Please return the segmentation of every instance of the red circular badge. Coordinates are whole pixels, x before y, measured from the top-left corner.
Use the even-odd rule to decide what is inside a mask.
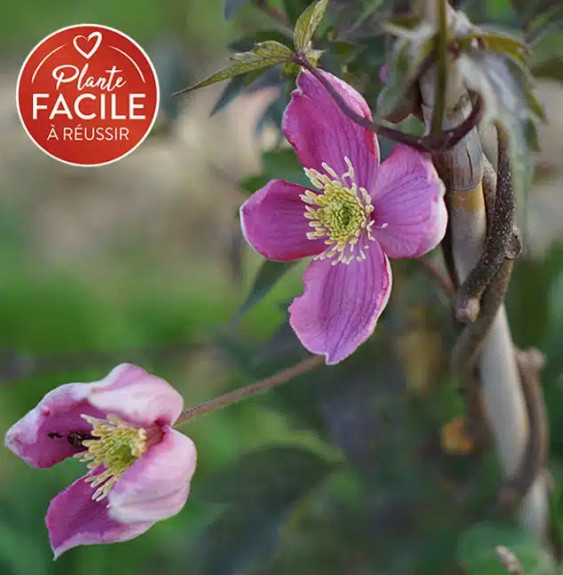
[[[85,24],[63,28],[48,36],[35,47],[24,62],[17,82],[17,105],[19,116],[30,138],[47,154],[65,163],[80,166],[98,166],[111,163],[127,155],[140,145],[152,128],[158,111],[159,89],[155,70],[148,56],[138,44],[120,31],[101,25]]]

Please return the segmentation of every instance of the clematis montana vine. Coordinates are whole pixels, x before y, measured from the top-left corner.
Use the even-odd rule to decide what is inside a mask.
[[[6,446],[30,465],[44,469],[71,457],[87,463],[88,472],[53,498],[47,511],[46,522],[55,558],[67,550],[78,545],[106,543],[129,540],[148,530],[155,522],[171,517],[180,511],[186,501],[196,465],[196,449],[191,439],[173,429],[172,425],[182,411],[183,401],[179,393],[164,380],[132,365],[122,364],[113,369],[107,377],[98,382],[65,384],[51,391],[26,415],[9,429],[5,437]]]
[[[435,247],[445,235],[447,214],[444,198],[445,188],[428,156],[406,146],[396,146],[389,158],[380,164],[378,142],[374,134],[350,120],[338,107],[325,88],[310,72],[302,70],[297,79],[297,87],[284,114],[283,132],[300,159],[311,186],[306,187],[282,180],[273,180],[252,195],[240,209],[243,232],[248,242],[259,253],[270,260],[287,261],[314,256],[303,277],[305,290],[289,307],[291,326],[302,343],[310,352],[325,355],[327,364],[338,363],[349,355],[371,335],[390,295],[392,280],[389,258],[418,257]],[[372,119],[369,108],[363,97],[350,86],[327,72],[320,71],[357,114]]]

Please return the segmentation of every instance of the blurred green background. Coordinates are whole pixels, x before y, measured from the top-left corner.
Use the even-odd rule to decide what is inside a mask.
[[[300,291],[299,271],[294,270],[238,325],[228,324],[243,300],[261,260],[242,245],[235,213],[243,198],[238,182],[261,169],[260,150],[274,146],[278,137],[273,128],[256,137],[253,130],[263,108],[277,95],[272,88],[244,95],[214,117],[208,117],[222,89],[214,86],[187,98],[169,99],[170,94],[223,65],[227,42],[273,25],[268,16],[246,5],[231,22],[224,22],[222,0],[100,0],[95,2],[22,0],[1,4],[0,13],[0,431],[1,435],[51,388],[65,382],[97,380],[123,360],[136,363],[172,382],[190,406],[270,373],[302,356],[302,352],[283,330],[284,304]],[[451,333],[442,300],[416,266],[397,264],[397,277],[410,278],[409,288],[397,286],[378,341],[341,369],[299,379],[286,390],[195,420],[186,430],[199,448],[199,462],[191,499],[179,516],[159,524],[137,540],[120,544],[73,549],[53,563],[43,519],[50,498],[84,471],[81,463],[69,461],[51,470],[32,470],[6,450],[0,451],[0,575],[93,575],[235,573],[443,573],[464,523],[445,495],[447,484],[472,475],[472,457],[441,456],[435,445],[441,426],[462,412],[454,385],[446,376],[444,385],[429,383],[439,365],[443,368]],[[130,34],[153,56],[162,86],[163,111],[153,135],[133,154],[113,165],[86,171],[58,163],[38,151],[19,125],[13,99],[18,69],[32,46],[57,28],[83,22],[106,24]],[[521,213],[528,240],[526,255],[518,264],[507,304],[517,344],[538,346],[549,356],[545,384],[552,426],[552,468],[556,480],[562,476],[563,432],[563,249],[557,245],[563,234],[563,164],[561,160],[563,87],[552,79],[542,79],[538,90],[550,122],[541,128],[536,183]],[[509,3],[473,2],[474,13],[507,25],[515,24]],[[241,454],[265,445],[286,446],[267,453],[253,476],[235,463]],[[563,48],[560,36],[539,47],[537,69],[553,77],[551,62]],[[290,470],[303,484],[268,483],[270,465]],[[241,493],[214,495],[212,486],[230,485]],[[380,358],[368,370],[358,367],[363,356]],[[388,359],[389,348],[405,369]],[[362,412],[368,396],[371,413]]]

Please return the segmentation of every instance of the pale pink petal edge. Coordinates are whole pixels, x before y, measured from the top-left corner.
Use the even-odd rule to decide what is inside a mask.
[[[163,520],[177,514],[185,504],[190,490],[190,482],[196,468],[197,460],[197,452],[193,440],[176,430],[166,430],[160,443],[153,446],[123,474],[108,496],[110,517],[120,522],[128,523]]]

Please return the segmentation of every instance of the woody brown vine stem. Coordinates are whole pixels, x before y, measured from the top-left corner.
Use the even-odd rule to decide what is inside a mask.
[[[485,289],[500,268],[505,259],[509,256],[512,260],[516,251],[511,244],[515,241],[514,222],[515,208],[514,199],[507,148],[507,136],[503,129],[498,126],[498,175],[495,188],[494,201],[486,201],[486,206],[492,217],[488,223],[488,230],[483,251],[478,261],[454,296],[454,311],[459,322],[474,322],[479,314],[480,300]]]
[[[499,151],[501,176],[496,179],[483,154],[475,128],[481,117],[484,103],[478,95],[468,115],[463,112],[467,93],[458,75],[449,83],[445,65],[447,40],[438,41],[438,58],[433,54],[426,58],[419,72],[423,116],[432,120],[432,133],[417,137],[371,121],[350,109],[344,100],[320,72],[302,56],[297,61],[320,82],[346,116],[363,127],[393,140],[432,154],[438,171],[448,190],[450,216],[452,220],[446,239],[452,245],[444,251],[450,255],[449,267],[454,285],[462,284],[454,299],[457,319],[473,323],[464,330],[454,352],[453,362],[468,388],[468,408],[474,415],[478,412],[485,426],[480,407],[485,406],[492,433],[496,438],[506,476],[500,487],[495,511],[500,514],[518,510],[522,523],[543,538],[547,532],[548,515],[546,486],[540,472],[544,462],[546,435],[544,406],[538,379],[535,388],[532,379],[517,365],[503,304],[512,269],[512,260],[521,250],[521,242],[514,224],[514,201],[506,151],[507,138],[502,129],[498,130]],[[439,31],[444,34],[444,15],[447,5],[445,0],[421,0],[424,15],[440,21]],[[449,129],[437,122],[443,117],[450,126],[454,118],[461,118],[460,122]],[[478,384],[480,377],[484,382],[482,398]],[[438,77],[432,66],[438,59]],[[433,85],[433,99],[429,97],[429,85]],[[500,410],[511,413],[510,421]],[[485,211],[483,195],[487,196],[487,207]],[[474,373],[478,363],[480,374]],[[424,13],[425,5],[432,9]]]
[[[474,311],[475,321],[462,330],[453,361],[471,386],[480,379],[480,388],[472,387],[478,394],[477,400],[484,408],[483,413],[497,449],[504,477],[495,511],[516,513],[522,526],[544,541],[548,533],[549,509],[545,477],[539,470],[543,465],[545,454],[545,421],[538,377],[533,378],[523,368],[521,359],[517,362],[503,302],[512,264],[509,258],[515,255],[512,220],[513,200],[511,190],[501,178],[499,184],[500,205],[496,205],[495,178],[483,155],[478,132],[472,129],[457,146],[444,152],[433,153],[433,158],[439,174],[446,185],[449,222],[446,253],[451,255],[449,268],[454,283],[463,285],[468,276],[473,277],[463,290],[476,304]],[[443,129],[458,123],[469,113],[466,108],[467,91],[453,59],[448,59],[448,69]],[[419,85],[425,122],[430,125],[436,104],[436,65],[420,76]],[[445,0],[412,0],[413,14],[417,14],[437,28],[439,10],[445,6],[448,11],[448,26],[457,16]],[[488,239],[492,234],[500,236],[495,247]],[[485,247],[487,256],[485,264],[481,262]],[[501,169],[510,177],[501,160]]]
[[[519,465],[513,476],[509,477],[503,481],[498,491],[496,504],[492,512],[500,516],[510,514],[516,511],[538,475],[541,474],[548,457],[548,432],[544,398],[540,379],[544,363],[543,354],[534,348],[527,350],[517,350],[516,354],[523,391],[529,418],[529,437]]]

